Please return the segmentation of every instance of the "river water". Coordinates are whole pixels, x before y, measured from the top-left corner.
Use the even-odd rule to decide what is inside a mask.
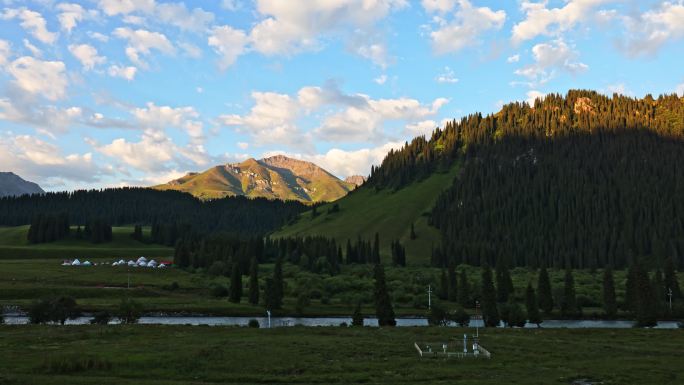
[[[269,326],[269,321],[267,317],[223,317],[201,316],[148,316],[140,318],[139,324],[166,325],[190,325],[197,326],[201,325],[214,326],[247,326],[250,320],[255,319],[259,322],[260,327],[265,328]],[[612,329],[632,328],[635,322],[627,320],[546,320],[539,327],[544,328],[567,328],[576,329],[589,328]],[[305,326],[309,327],[324,326],[339,326],[343,323],[351,324],[352,319],[348,317],[271,317],[271,327]],[[428,326],[427,318],[396,318],[398,327],[417,327]],[[10,324],[28,324],[28,317],[16,315],[5,316],[5,323]],[[679,325],[677,321],[660,321],[655,328],[660,329],[677,329]],[[81,325],[90,323],[91,317],[80,317],[73,320],[68,320],[66,325]],[[365,318],[363,326],[378,326],[377,318]],[[471,320],[470,327],[483,326],[482,320]],[[536,325],[527,323],[525,328],[536,328]],[[117,323],[115,320],[110,323]]]

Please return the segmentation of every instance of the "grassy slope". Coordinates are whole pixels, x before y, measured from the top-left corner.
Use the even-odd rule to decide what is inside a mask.
[[[518,384],[534,385],[571,384],[574,379],[586,378],[605,385],[631,384],[654,385],[681,384],[684,379],[684,368],[681,364],[680,348],[684,342],[684,334],[676,330],[538,330],[530,329],[486,330],[481,332],[481,344],[493,353],[492,359],[450,359],[419,358],[413,346],[413,342],[430,342],[451,341],[457,344],[462,333],[472,333],[473,329],[437,328],[289,328],[259,329],[226,327],[167,326],[33,326],[0,326],[0,384],[210,384],[214,383],[265,384],[282,383],[303,384],[360,383],[411,384],[458,384],[481,385]],[[73,364],[89,361],[97,368],[78,367]]]
[[[69,238],[55,242],[33,245],[28,243],[27,236],[29,226],[20,226],[16,227],[0,227],[0,259],[27,258],[61,258],[104,257],[130,257],[142,255],[156,257],[168,257],[174,254],[172,248],[139,242],[131,238],[133,227],[113,227],[113,241],[101,244],[94,244],[84,240]]]
[[[340,212],[328,214],[326,210],[334,204],[326,204],[317,209],[320,215],[312,219],[310,211],[301,214],[296,223],[285,227],[272,235],[276,237],[322,235],[335,238],[344,247],[348,239],[355,240],[359,236],[372,237],[376,232],[380,234],[381,246],[381,254],[388,260],[390,253],[390,242],[398,238],[407,250],[407,259],[409,264],[429,264],[431,245],[440,243],[438,231],[427,224],[427,217],[423,214],[429,212],[439,194],[452,183],[458,171],[457,166],[446,173],[437,173],[426,179],[394,192],[387,190],[376,191],[370,188],[362,188],[335,202],[340,208]],[[410,223],[414,223],[417,239],[410,240]]]

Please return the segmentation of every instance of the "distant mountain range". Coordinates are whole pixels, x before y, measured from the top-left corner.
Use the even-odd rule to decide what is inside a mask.
[[[37,194],[44,193],[44,191],[38,184],[27,181],[12,172],[0,172],[0,197],[11,196],[17,196],[27,194]]]
[[[250,158],[243,162],[216,166],[200,173],[189,173],[184,176],[153,188],[160,190],[176,190],[189,193],[201,199],[212,199],[230,196],[264,197],[271,199],[296,200],[303,202],[313,202],[334,201],[344,196],[363,182],[364,178],[359,176],[351,176],[345,181],[341,180],[327,171],[313,163],[278,155],[258,160]]]

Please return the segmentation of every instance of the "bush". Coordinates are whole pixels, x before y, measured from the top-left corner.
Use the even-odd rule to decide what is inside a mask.
[[[110,321],[112,317],[111,316],[109,312],[105,311],[100,311],[102,312],[95,313],[93,318],[90,320],[90,324],[92,324],[107,325]]]
[[[142,305],[139,303],[131,299],[122,299],[118,310],[117,317],[122,324],[133,324],[137,323],[142,314]]]
[[[254,319],[250,319],[248,323],[248,327],[251,328],[259,328],[260,326],[258,320]]]
[[[433,303],[428,313],[428,324],[432,326],[445,326],[448,324],[447,313],[439,304]]]
[[[207,275],[209,275],[215,277],[223,275],[228,275],[228,266],[224,263],[221,261],[215,261],[207,270]]]
[[[49,299],[43,299],[33,303],[29,308],[28,312],[29,322],[33,324],[39,324],[53,322],[63,324],[69,319],[74,319],[81,315],[76,302],[72,297],[64,296],[61,296]]]
[[[470,322],[470,316],[463,307],[460,306],[450,313],[449,317],[450,321],[454,322],[462,327],[468,327]]]
[[[213,297],[221,298],[226,297],[228,296],[229,292],[227,288],[223,285],[219,284],[215,284],[211,286],[210,292]]]
[[[59,357],[57,358],[51,358],[44,361],[42,367],[45,372],[52,374],[67,374],[85,371],[88,370],[111,370],[112,365],[109,361],[96,357]]]

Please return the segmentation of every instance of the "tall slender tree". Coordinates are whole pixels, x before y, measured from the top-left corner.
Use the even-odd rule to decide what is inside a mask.
[[[455,264],[453,259],[449,262],[448,269],[448,289],[447,296],[448,300],[453,302],[457,301],[457,278],[455,268]]]
[[[384,269],[381,264],[376,264],[374,268],[375,288],[375,298],[376,314],[379,326],[395,326],[396,324],[395,315],[386,285]]]
[[[546,268],[543,266],[540,270],[538,278],[537,290],[538,292],[538,300],[539,306],[542,311],[548,315],[552,312],[554,305],[551,285],[549,276]]]
[[[251,258],[250,269],[249,292],[249,303],[256,306],[259,302],[259,291],[258,268],[258,262],[255,256]]]
[[[457,291],[458,299],[458,303],[464,308],[468,308],[472,306],[472,302],[470,296],[470,287],[467,276],[465,267],[460,270],[460,276],[458,282],[458,293]]]
[[[635,314],[636,321],[637,326],[646,327],[656,326],[657,322],[657,308],[655,304],[656,299],[654,293],[653,287],[647,272],[638,260],[633,266],[633,278],[634,302],[631,307]]]
[[[273,276],[274,294],[277,299],[277,304],[279,304],[279,309],[282,305],[284,296],[284,283],[282,266],[283,262],[282,257],[279,256],[276,260]]]
[[[439,299],[443,300],[447,300],[448,299],[449,287],[447,275],[446,271],[443,269],[441,270],[440,285],[438,295]]]
[[[569,317],[578,315],[578,311],[575,286],[573,274],[571,269],[566,269],[564,279],[564,288],[560,306],[561,316],[565,317]]]
[[[504,303],[508,302],[509,296],[513,295],[513,286],[512,281],[508,267],[507,262],[502,258],[500,258],[497,263],[495,271],[496,275],[497,299],[498,303]]]
[[[231,278],[230,285],[229,300],[234,303],[239,303],[241,299],[242,295],[242,272],[241,274],[239,263],[235,262],[232,265]]]
[[[603,307],[605,315],[609,318],[614,318],[617,313],[617,305],[615,289],[615,285],[613,276],[613,272],[611,267],[607,267],[604,271],[603,278],[603,288],[602,292],[603,296]]]
[[[372,253],[372,261],[375,265],[380,263],[380,246],[379,235],[376,231],[373,244]]]
[[[537,299],[536,294],[531,282],[529,282],[526,291],[526,307],[528,322],[534,324],[538,326],[542,323],[542,319],[540,313]]]
[[[677,278],[675,266],[673,258],[670,256],[665,260],[664,267],[664,282],[666,291],[666,295],[671,289],[672,295],[672,299],[676,301],[682,298],[682,294],[680,288]]]
[[[492,270],[486,263],[482,269],[482,314],[485,325],[495,327],[499,325],[500,321],[496,298],[496,288],[495,290],[492,274]]]

